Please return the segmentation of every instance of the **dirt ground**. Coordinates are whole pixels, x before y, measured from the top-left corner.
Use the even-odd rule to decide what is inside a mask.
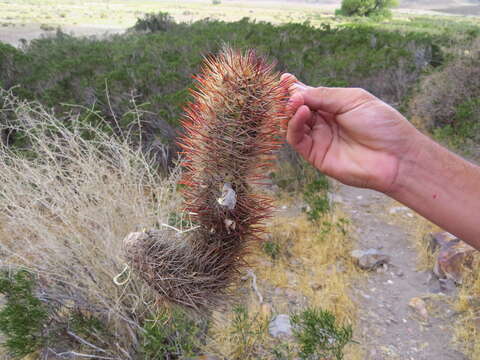
[[[391,211],[401,207],[384,195],[370,190],[353,188],[338,183],[336,198],[342,210],[348,215],[353,226],[353,236],[358,250],[376,249],[392,258],[386,268],[379,271],[365,272],[365,279],[354,285],[353,294],[359,306],[359,320],[355,336],[365,353],[365,360],[467,360],[465,356],[455,349],[453,342],[453,330],[456,314],[449,304],[453,299],[455,290],[447,291],[441,288],[441,284],[431,271],[417,270],[417,255],[412,237],[418,236],[415,226],[415,214],[407,208],[402,211]],[[428,313],[428,318],[419,317],[408,305],[412,298],[420,298],[425,302]]]
[[[0,27],[0,42],[8,43],[14,46],[19,46],[24,41],[30,41],[34,39],[55,34],[55,30],[44,31],[39,24],[12,25],[8,26]],[[62,26],[61,30],[69,34],[73,34],[76,36],[107,36],[110,34],[121,33],[125,31],[125,28],[112,27],[106,26],[103,27],[99,26],[91,26],[86,25],[82,26]]]

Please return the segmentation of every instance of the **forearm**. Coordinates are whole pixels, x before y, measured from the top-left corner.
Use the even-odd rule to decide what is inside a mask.
[[[480,250],[480,168],[460,158],[422,134],[418,134],[418,146],[404,157],[400,162],[399,168],[395,183],[388,195],[408,206],[441,227],[455,235]]]

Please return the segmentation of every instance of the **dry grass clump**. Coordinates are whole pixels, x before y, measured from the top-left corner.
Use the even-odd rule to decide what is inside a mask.
[[[472,268],[473,269],[464,279],[455,303],[456,310],[460,312],[460,320],[456,325],[455,332],[456,340],[460,345],[466,355],[473,359],[480,359],[480,274],[478,270],[480,267],[480,254],[476,252]]]
[[[25,268],[38,276],[38,295],[53,309],[65,308],[94,315],[106,322],[115,340],[107,346],[102,356],[118,358],[132,358],[139,346],[141,324],[145,318],[154,317],[156,294],[124,265],[121,239],[131,231],[155,227],[168,221],[169,214],[177,209],[178,201],[174,189],[175,172],[170,179],[163,179],[153,164],[140,150],[133,149],[126,140],[107,135],[96,128],[81,123],[75,117],[61,123],[37,104],[18,101],[6,93],[2,93],[5,103],[3,111],[8,111],[15,119],[15,132],[24,134],[26,146],[23,150],[0,147],[0,249],[3,268]],[[84,140],[88,133],[90,140]]]

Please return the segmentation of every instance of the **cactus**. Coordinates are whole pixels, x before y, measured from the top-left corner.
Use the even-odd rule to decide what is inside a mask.
[[[280,144],[278,137],[281,124],[286,122],[285,104],[286,100],[285,87],[289,85],[279,81],[279,74],[273,71],[273,66],[253,51],[240,52],[225,48],[218,56],[206,58],[200,75],[196,77],[197,87],[192,92],[194,100],[186,106],[183,122],[184,134],[179,142],[183,152],[184,175],[180,183],[184,184],[185,211],[192,215],[194,223],[198,225],[194,231],[183,233],[176,233],[170,229],[131,234],[125,241],[127,255],[133,267],[165,300],[197,309],[214,307],[226,300],[230,289],[246,265],[245,254],[260,237],[263,230],[262,221],[268,217],[271,209],[271,199],[254,192],[252,185],[257,184],[264,178],[267,168],[271,166],[272,153]]]

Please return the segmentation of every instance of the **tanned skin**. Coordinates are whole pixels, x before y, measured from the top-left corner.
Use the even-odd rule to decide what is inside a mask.
[[[297,81],[288,90],[290,94],[289,107],[293,115],[288,124],[287,141],[305,159],[322,172],[348,185],[372,189],[384,193],[409,207],[436,224],[480,250],[480,168],[450,152],[420,132],[400,113],[365,90],[354,88],[313,88]],[[290,73],[282,77],[294,77]]]

